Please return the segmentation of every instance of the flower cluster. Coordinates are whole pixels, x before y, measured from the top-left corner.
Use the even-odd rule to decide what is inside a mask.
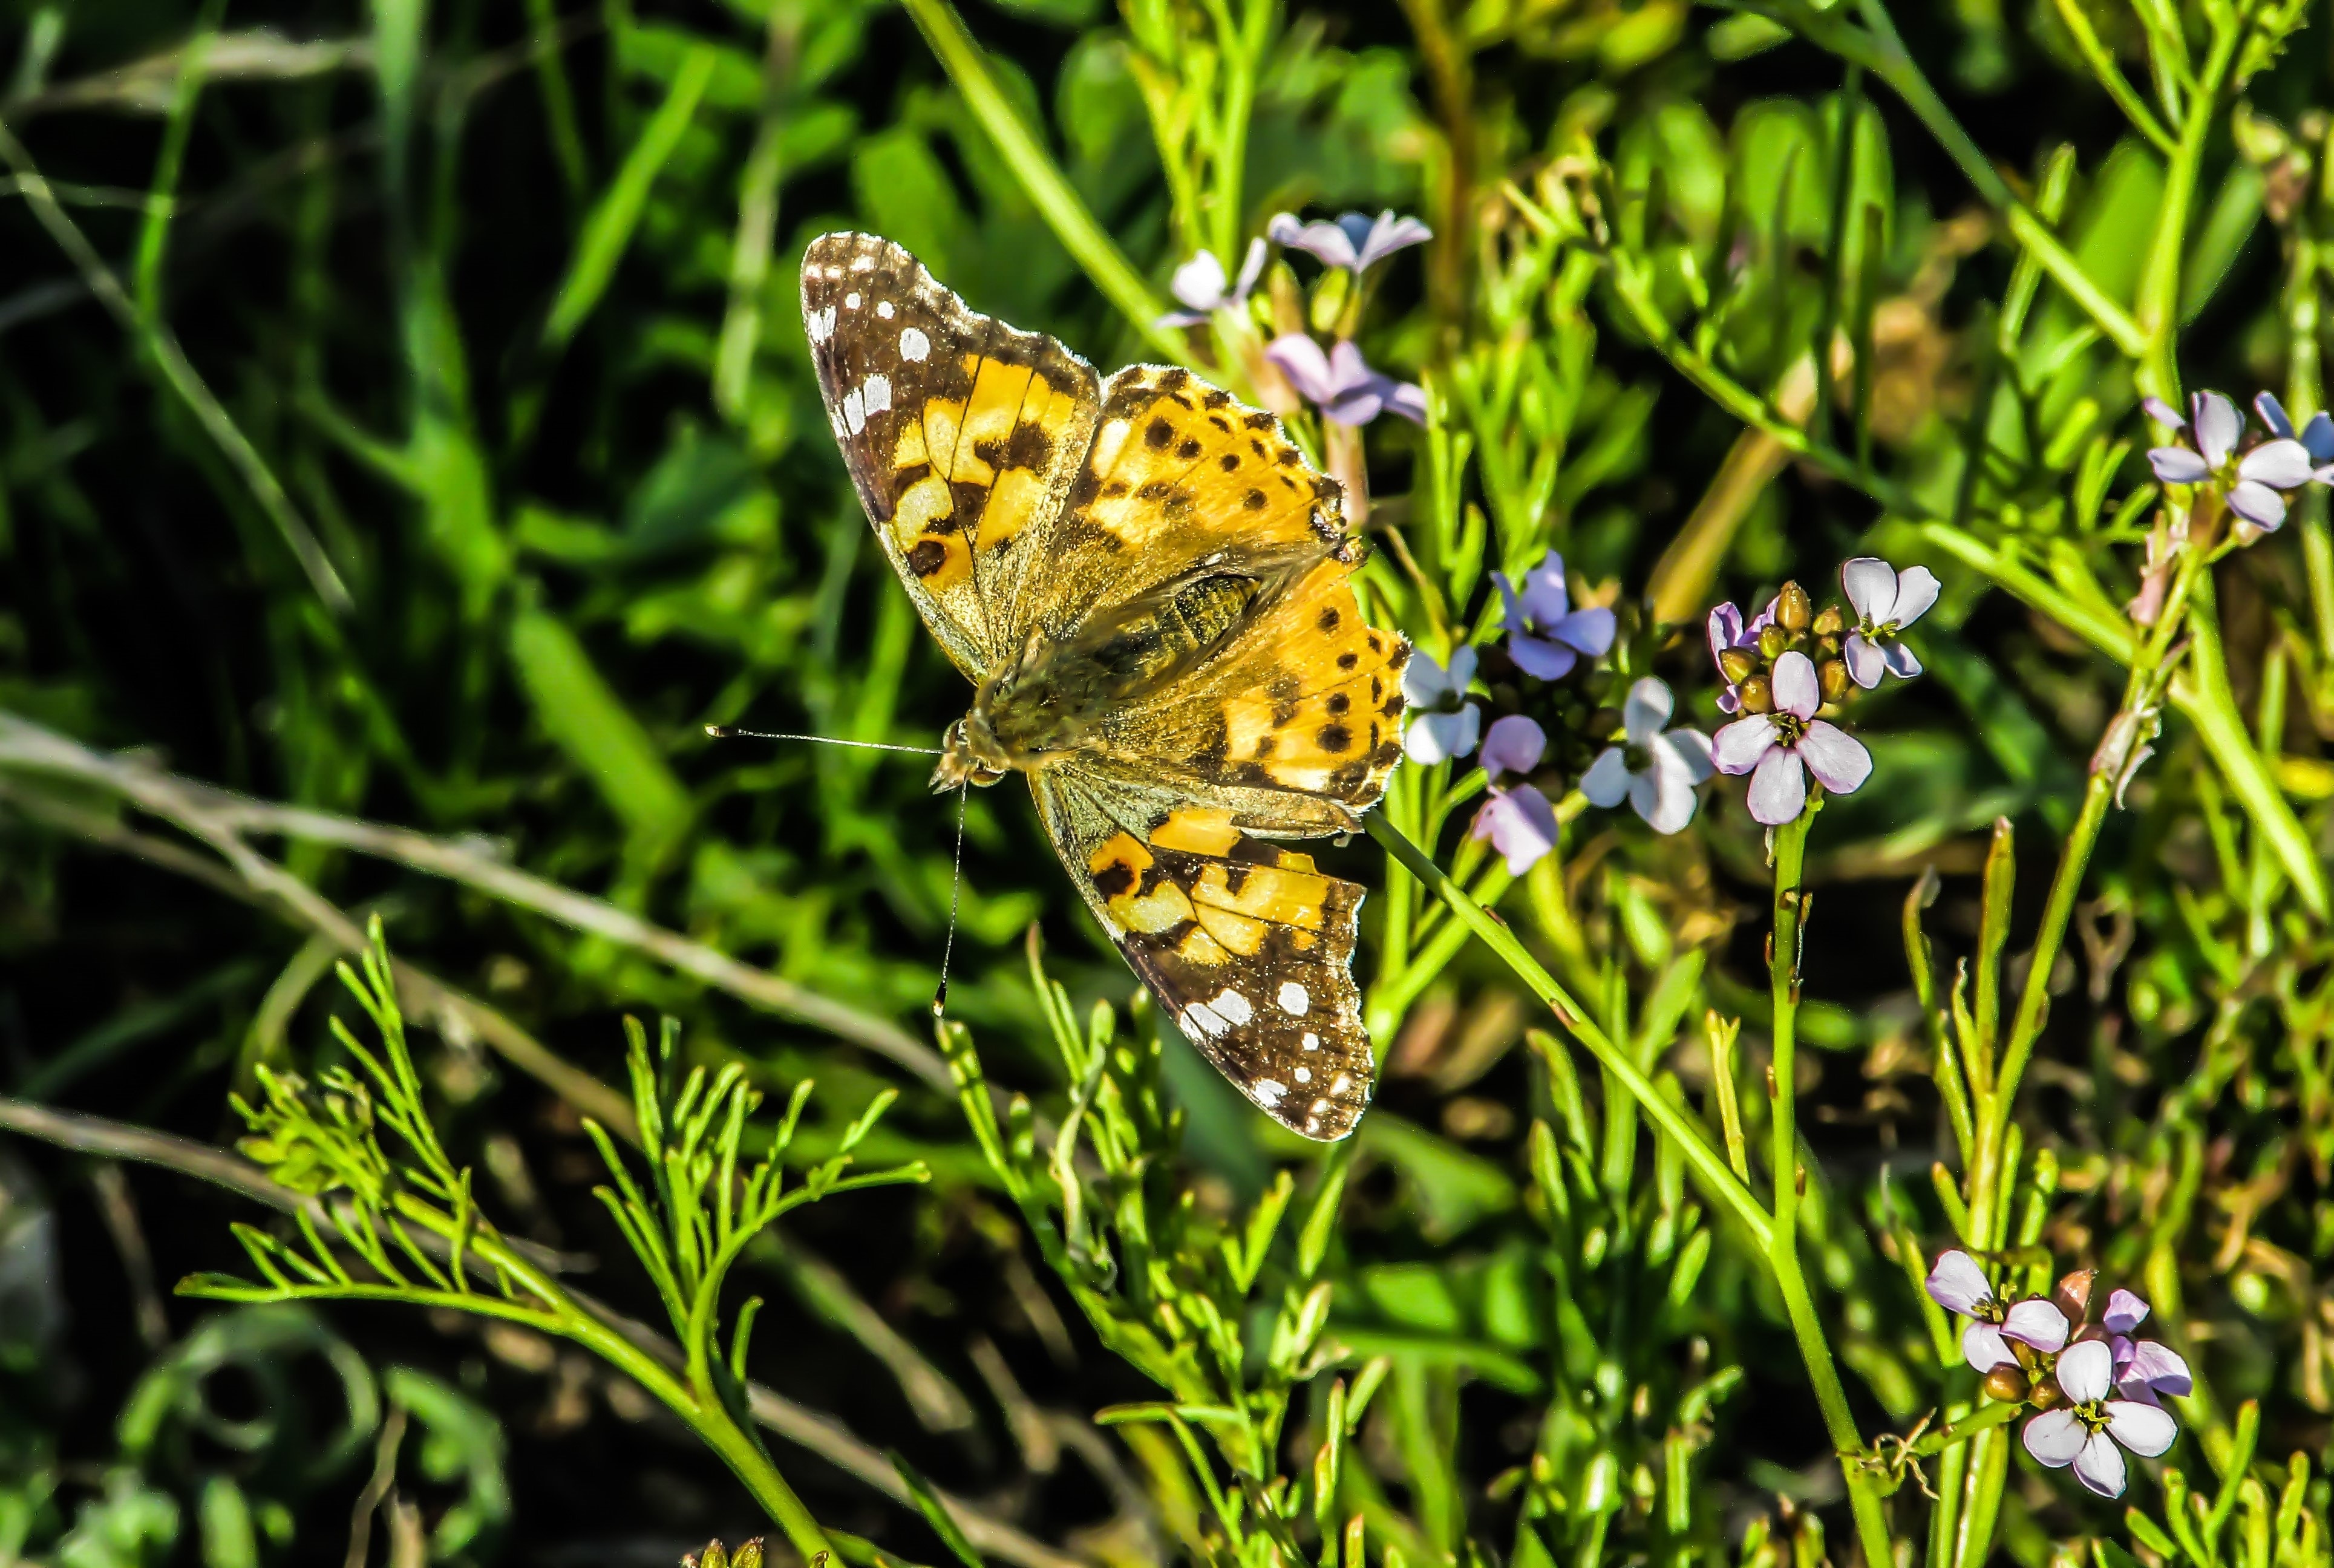
[[[1789,582],[1758,616],[1748,620],[1731,602],[1714,607],[1705,622],[1710,649],[1724,686],[1718,703],[1722,711],[1743,716],[1718,731],[1711,757],[1718,773],[1752,775],[1747,801],[1754,819],[1771,828],[1797,820],[1807,808],[1808,776],[1832,794],[1852,794],[1870,774],[1873,761],[1863,745],[1818,715],[1857,688],[1876,688],[1888,674],[1909,678],[1924,668],[1900,640],[1902,630],[1926,611],[1938,597],[1939,581],[1924,566],[1899,572],[1877,558],[1859,557],[1842,565],[1841,584],[1854,620],[1837,604],[1818,611],[1804,589]]]
[[[1425,394],[1418,385],[1396,380],[1370,366],[1351,334],[1358,312],[1337,312],[1339,330],[1327,348],[1291,319],[1264,348],[1264,356],[1292,390],[1333,423],[1357,428],[1389,411],[1422,424],[1426,417]],[[1352,211],[1333,221],[1301,222],[1293,213],[1278,213],[1267,226],[1270,242],[1288,249],[1306,252],[1339,275],[1331,301],[1357,300],[1365,277],[1385,258],[1432,237],[1424,223],[1388,211],[1375,217]],[[1170,290],[1182,308],[1161,317],[1162,326],[1201,326],[1219,313],[1244,313],[1268,259],[1268,242],[1261,237],[1251,240],[1236,280],[1229,276],[1223,261],[1203,248],[1175,270]]]
[[[2027,1450],[2045,1467],[2071,1468],[2084,1486],[2108,1498],[2122,1495],[2128,1478],[2124,1449],[2150,1458],[2165,1453],[2177,1436],[2177,1422],[2162,1400],[2191,1393],[2194,1380],[2184,1358],[2161,1342],[2136,1337],[2151,1307],[2133,1291],[2117,1289],[2097,1323],[2084,1323],[2095,1275],[2088,1270],[2065,1276],[2052,1295],[2004,1303],[1978,1263],[1966,1252],[1952,1249],[1940,1255],[1926,1280],[1927,1293],[1939,1305],[1968,1320],[1960,1342],[1966,1363],[1984,1376],[1986,1391],[1995,1399],[2031,1405],[2037,1411],[2022,1433]]]

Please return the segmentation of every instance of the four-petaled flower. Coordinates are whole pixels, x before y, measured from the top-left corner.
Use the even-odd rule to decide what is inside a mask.
[[[1559,678],[1570,672],[1581,654],[1598,656],[1611,649],[1616,629],[1613,611],[1599,606],[1571,610],[1563,563],[1557,551],[1549,550],[1538,566],[1527,572],[1520,593],[1503,572],[1494,574],[1505,605],[1504,626],[1510,657],[1523,672],[1547,681]]]
[[[1326,418],[1349,426],[1365,425],[1388,409],[1415,423],[1424,423],[1427,409],[1423,390],[1414,383],[1398,382],[1368,366],[1358,346],[1350,340],[1341,340],[1326,353],[1313,338],[1301,332],[1278,336],[1265,350],[1266,356],[1281,370],[1298,393],[1317,407]]]
[[[1730,601],[1712,609],[1707,620],[1707,632],[1713,661],[1719,665],[1722,678],[1726,683],[1717,701],[1721,711],[1731,714],[1741,710],[1741,698],[1737,682],[1724,670],[1724,656],[1730,651],[1756,652],[1760,633],[1773,621],[1775,604],[1771,600],[1767,608],[1747,624],[1740,609]]]
[[[1462,646],[1453,652],[1447,670],[1422,649],[1415,649],[1403,672],[1402,686],[1408,712],[1413,716],[1403,736],[1404,752],[1415,762],[1429,765],[1468,755],[1476,748],[1481,718],[1477,705],[1468,698],[1467,689],[1474,676],[1479,654],[1473,647]]]
[[[2070,1328],[2066,1313],[2051,1301],[2039,1297],[2006,1304],[1999,1300],[1980,1265],[1965,1252],[1950,1249],[1938,1258],[1925,1283],[1928,1294],[1946,1310],[1972,1320],[1963,1333],[1962,1347],[1966,1362],[1980,1374],[2017,1361],[2007,1342],[2013,1339],[2044,1353],[2055,1353],[2067,1344]]]
[[[1251,240],[1236,283],[1229,284],[1224,265],[1210,250],[1201,249],[1174,272],[1170,291],[1184,309],[1161,317],[1160,326],[1181,327],[1203,324],[1215,311],[1238,308],[1245,303],[1261,273],[1268,250],[1263,238]]]
[[[1536,722],[1518,714],[1497,719],[1482,741],[1480,762],[1490,780],[1490,797],[1479,811],[1472,823],[1471,837],[1490,840],[1505,859],[1509,874],[1520,875],[1555,847],[1558,828],[1552,805],[1538,788],[1529,784],[1509,787],[1500,782],[1501,774],[1526,774],[1538,765],[1545,749],[1545,734]]]
[[[2334,417],[2323,409],[2314,414],[2302,428],[2297,431],[2279,399],[2267,390],[2258,393],[2254,401],[2255,411],[2274,437],[2300,440],[2314,467],[2311,477],[2321,483],[2334,480]]]
[[[1270,221],[1268,231],[1274,242],[1307,252],[1328,266],[1344,268],[1358,275],[1393,253],[1432,239],[1432,231],[1420,220],[1386,210],[1374,219],[1360,212],[1346,212],[1335,221],[1301,222],[1293,213],[1279,213]]]
[[[2037,1415],[2028,1424],[2023,1434],[2026,1448],[2039,1462],[2054,1468],[2071,1465],[2078,1477],[2089,1490],[2109,1498],[2119,1496],[2126,1488],[2127,1469],[2122,1448],[2147,1457],[2165,1453],[2178,1433],[2175,1417],[2155,1403],[2116,1397],[2114,1357],[2107,1342],[2088,1339],[2069,1346],[2058,1358],[2054,1372],[2067,1403]]]
[[[2163,1395],[2185,1396],[2193,1391],[2193,1378],[2185,1358],[2158,1342],[2136,1339],[2134,1332],[2151,1312],[2148,1302],[2127,1289],[2113,1292],[2101,1322],[2113,1359],[2116,1390],[2122,1399],[2147,1404],[2159,1404]]]
[[[1869,775],[1873,765],[1869,753],[1858,741],[1816,716],[1823,700],[1816,668],[1804,653],[1785,651],[1775,662],[1770,681],[1774,712],[1746,717],[1720,729],[1713,741],[1713,761],[1719,772],[1735,775],[1755,772],[1746,797],[1753,818],[1770,827],[1794,822],[1806,807],[1808,772],[1832,794],[1852,794]]]
[[[1638,814],[1657,832],[1671,835],[1685,828],[1696,810],[1695,786],[1712,775],[1711,741],[1692,727],[1662,733],[1673,707],[1673,694],[1664,682],[1648,677],[1633,684],[1624,707],[1624,744],[1607,746],[1580,780],[1580,790],[1590,803],[1610,809],[1626,799]]]
[[[2207,390],[2191,397],[2192,417],[2185,418],[2160,399],[2145,399],[2146,409],[2156,421],[2183,432],[2193,445],[2152,447],[2147,454],[2156,477],[2166,484],[2212,485],[2222,491],[2230,510],[2262,532],[2272,531],[2282,524],[2287,505],[2280,492],[2295,488],[2312,478],[2313,466],[2308,447],[2291,436],[2276,436],[2239,454],[2236,446],[2243,431],[2243,418],[2228,397]]]
[[[1922,663],[1897,638],[1902,629],[1917,620],[1937,601],[1941,583],[1928,568],[1917,565],[1898,572],[1885,560],[1862,556],[1845,563],[1840,570],[1843,588],[1858,618],[1857,628],[1846,638],[1842,654],[1851,679],[1866,689],[1878,687],[1885,673],[1906,678],[1922,673]]]

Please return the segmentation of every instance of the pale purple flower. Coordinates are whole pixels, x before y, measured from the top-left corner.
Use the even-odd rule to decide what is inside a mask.
[[[1423,649],[1414,649],[1403,672],[1402,685],[1410,720],[1403,737],[1404,751],[1415,762],[1430,765],[1470,754],[1477,746],[1480,718],[1479,707],[1468,697],[1468,688],[1474,677],[1479,654],[1471,645],[1455,649],[1447,670]]]
[[[1707,622],[1707,631],[1714,663],[1728,650],[1757,651],[1760,634],[1773,622],[1775,602],[1772,599],[1757,618],[1746,623],[1741,611],[1731,602],[1723,603],[1711,610]],[[1740,710],[1741,701],[1737,684],[1727,678],[1722,663],[1719,670],[1725,686],[1717,701],[1721,711],[1731,714]]]
[[[1347,212],[1335,221],[1302,222],[1292,213],[1279,213],[1269,223],[1268,232],[1274,242],[1307,252],[1326,265],[1344,268],[1358,275],[1380,261],[1400,250],[1432,239],[1432,231],[1416,217],[1398,216],[1389,209],[1374,219],[1361,212]]]
[[[1866,689],[1877,687],[1886,673],[1906,678],[1923,673],[1921,662],[1897,638],[1902,628],[1914,622],[1937,601],[1941,583],[1928,568],[1916,565],[1899,572],[1883,559],[1859,556],[1844,563],[1840,571],[1844,591],[1858,617],[1858,628],[1847,636],[1842,652],[1851,679]]]
[[[1229,284],[1224,266],[1210,250],[1201,249],[1174,272],[1170,291],[1184,309],[1162,316],[1159,325],[1183,328],[1204,323],[1215,311],[1238,308],[1246,303],[1262,270],[1268,250],[1262,237],[1251,240],[1236,283]]]
[[[1933,1300],[1950,1312],[1971,1319],[1963,1334],[1962,1348],[1966,1362],[1980,1374],[2017,1361],[2007,1342],[2014,1339],[2045,1353],[2056,1353],[2067,1343],[2070,1326],[2064,1312],[2049,1299],[2038,1297],[2006,1304],[2000,1301],[1982,1268],[1967,1253],[1955,1248],[1940,1255],[1924,1284]]]
[[[2300,430],[2296,430],[2279,399],[2266,390],[2258,394],[2254,401],[2255,411],[2274,437],[2300,440],[2314,467],[2312,478],[2320,482],[2334,481],[2334,417],[2323,409],[2314,414]]]
[[[2281,493],[2311,480],[2315,468],[2309,447],[2290,435],[2278,435],[2239,454],[2237,445],[2243,433],[2244,419],[2233,402],[2218,391],[2204,390],[2192,396],[2190,418],[2185,418],[2161,399],[2150,398],[2144,401],[2151,418],[2184,433],[2190,445],[2152,447],[2147,454],[2156,477],[2166,484],[2211,485],[2222,490],[2230,510],[2260,531],[2272,531],[2281,524],[2287,506]]]
[[[1665,683],[1649,677],[1633,684],[1624,707],[1624,744],[1606,747],[1581,779],[1579,789],[1591,804],[1612,809],[1625,800],[1655,832],[1671,835],[1683,829],[1693,817],[1697,803],[1694,788],[1712,775],[1711,741],[1693,728],[1662,731],[1673,709],[1673,697]]]
[[[1266,356],[1281,370],[1295,389],[1331,420],[1352,427],[1366,424],[1388,409],[1415,423],[1424,423],[1427,409],[1423,390],[1414,383],[1398,382],[1368,366],[1358,346],[1350,340],[1341,340],[1326,353],[1313,338],[1301,332],[1278,336],[1265,350]]]
[[[2127,1289],[2114,1291],[2100,1322],[2113,1357],[2115,1386],[2120,1398],[2148,1404],[2160,1404],[2162,1395],[2186,1396],[2194,1390],[2193,1376],[2184,1358],[2160,1342],[2135,1338],[2134,1332],[2151,1312],[2148,1302]]]
[[[1823,701],[1815,668],[1805,653],[1787,651],[1777,659],[1770,678],[1774,712],[1746,717],[1722,728],[1714,737],[1712,754],[1717,771],[1731,774],[1754,774],[1747,796],[1753,819],[1770,827],[1795,821],[1806,806],[1808,772],[1832,794],[1852,794],[1870,774],[1873,760],[1862,744],[1830,724],[1815,717]]]
[[[1538,765],[1545,750],[1545,734],[1535,721],[1518,714],[1497,719],[1482,741],[1480,762],[1491,780],[1490,797],[1477,813],[1471,832],[1475,840],[1490,840],[1505,860],[1510,875],[1521,875],[1555,847],[1559,828],[1551,804],[1538,788],[1528,784],[1509,788],[1500,782],[1500,774],[1526,774]]]
[[[2114,1391],[2114,1359],[2107,1342],[2092,1339],[2071,1345],[2059,1357],[2054,1372],[2068,1403],[2039,1414],[2026,1425],[2023,1436],[2027,1450],[2041,1464],[2053,1467],[2071,1467],[2088,1489],[2110,1499],[2123,1495],[2128,1473],[2122,1449],[2150,1457],[2165,1453],[2178,1435],[2175,1417],[2156,1404],[2109,1397]]]
[[[1526,573],[1520,593],[1504,572],[1493,573],[1505,604],[1504,624],[1511,659],[1523,672],[1548,681],[1570,673],[1580,655],[1598,656],[1610,649],[1615,634],[1615,618],[1609,609],[1596,607],[1571,610],[1563,563],[1557,551],[1549,550],[1538,566]]]

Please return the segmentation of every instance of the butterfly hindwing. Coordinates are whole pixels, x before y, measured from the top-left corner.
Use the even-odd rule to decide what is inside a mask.
[[[805,327],[831,424],[880,542],[924,617],[960,669],[977,681],[1018,638],[1017,602],[1030,559],[1056,519],[1089,448],[1101,402],[1094,368],[1051,338],[1018,330],[971,311],[902,248],[874,236],[831,233],[811,243],[800,274]]]
[[[1193,1044],[1252,1102],[1295,1132],[1320,1140],[1345,1137],[1369,1101],[1374,1063],[1349,967],[1365,889],[1319,871],[1308,856],[1240,832],[1225,810],[1173,803],[1172,794],[1127,787],[1090,773],[1048,772],[1032,775],[1033,788],[1056,851],[1106,930]]]

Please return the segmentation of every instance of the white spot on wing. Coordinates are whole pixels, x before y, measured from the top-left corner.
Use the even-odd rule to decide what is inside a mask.
[[[1215,1012],[1233,1024],[1245,1024],[1254,1016],[1254,1008],[1246,996],[1228,986],[1208,1004]]]
[[[894,313],[894,308],[890,301],[879,301],[875,308],[879,318],[887,320],[892,318]]]
[[[891,409],[892,389],[888,378],[880,374],[872,374],[865,378],[863,385],[865,412],[870,416]]]
[[[902,360],[919,361],[925,360],[930,351],[930,340],[922,331],[913,325],[902,329],[899,341],[900,352]]]
[[[836,313],[834,307],[829,306],[806,315],[806,326],[809,337],[815,342],[825,342],[833,336],[836,322]]]
[[[1227,1032],[1231,1025],[1206,1003],[1193,1005],[1183,1013],[1181,1021],[1188,1034],[1198,1034],[1211,1039]]]
[[[1301,1048],[1307,1052],[1318,1051],[1320,1044],[1320,1039],[1316,1033],[1307,1032],[1301,1036]]]
[[[855,272],[872,271],[876,265],[874,255],[863,254],[852,261],[852,270]]]
[[[1287,1092],[1287,1087],[1277,1081],[1267,1079],[1259,1081],[1255,1086],[1255,1097],[1259,1102],[1268,1109],[1275,1107]]]
[[[858,435],[865,428],[866,412],[862,391],[854,389],[843,399],[842,413],[852,435]]]
[[[1352,1085],[1351,1075],[1341,1072],[1331,1084],[1330,1092],[1332,1095],[1343,1095],[1348,1092]]]
[[[1293,1016],[1303,1016],[1309,1009],[1309,995],[1306,987],[1293,979],[1283,983],[1278,991],[1277,1000],[1281,1009]]]
[[[1312,1074],[1310,1068],[1300,1065],[1295,1069],[1293,1076],[1298,1084],[1307,1084],[1311,1082]]]
[[[843,302],[844,308],[857,310],[862,303],[862,295],[855,291],[847,294]]]

